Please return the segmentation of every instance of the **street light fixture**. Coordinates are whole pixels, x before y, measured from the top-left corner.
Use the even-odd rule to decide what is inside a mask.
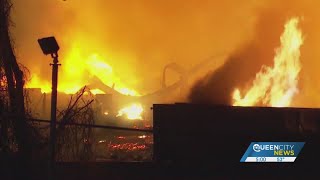
[[[57,96],[58,74],[58,66],[61,64],[58,64],[58,54],[59,46],[55,38],[52,36],[53,37],[48,37],[40,39],[38,39],[38,42],[42,50],[42,51],[45,55],[49,55],[50,54],[53,59],[52,67],[52,83],[51,104],[51,111],[50,132],[49,153],[48,175],[49,180],[50,179],[54,179],[55,165],[55,154],[56,132],[56,122],[57,100]]]
[[[50,54],[57,54],[58,50],[60,49],[58,44],[55,38],[55,37],[51,36],[53,37],[48,37],[40,39],[38,39],[38,42],[43,52],[43,54],[47,55]]]

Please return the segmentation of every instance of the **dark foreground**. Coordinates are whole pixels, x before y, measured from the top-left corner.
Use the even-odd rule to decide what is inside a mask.
[[[100,163],[57,163],[56,172],[56,179],[61,180],[99,180],[114,179],[118,180],[133,179],[194,179],[269,179],[314,179],[320,176],[319,166],[318,164],[288,163],[283,163],[279,164],[273,163],[260,164],[252,163],[239,165],[237,168],[231,167],[227,169],[218,167],[214,168],[209,165],[205,168],[195,167],[183,167],[183,165],[175,166],[162,165],[151,162],[140,162],[114,163],[116,162],[108,163],[102,162]],[[21,178],[24,179],[42,180],[47,179],[47,174],[46,164],[35,165],[31,169],[29,177]],[[1,167],[1,180],[12,179],[18,176],[19,173],[12,168],[8,169],[9,165],[5,167]]]
[[[289,164],[283,164],[279,166],[273,166],[276,164],[248,164],[237,169],[236,170],[231,167],[229,169],[209,168],[211,167],[203,168],[173,167],[163,166],[152,163],[115,163],[111,164],[101,163],[97,163],[93,164],[82,165],[78,164],[60,164],[57,174],[60,179],[78,179],[76,180],[85,179],[257,179],[255,178],[263,179],[271,179],[269,178],[278,179],[313,179],[320,176],[319,167],[316,163],[314,166],[308,166]]]
[[[288,108],[248,108],[217,106],[183,104],[173,105],[154,105],[154,141],[153,162],[109,162],[75,163],[57,163],[56,170],[56,179],[78,180],[137,179],[222,179],[319,179],[320,175],[320,109]],[[251,142],[306,142],[304,147],[294,163],[239,163],[241,158]],[[48,166],[44,163],[30,167],[30,176],[22,179],[46,179]],[[4,179],[10,175],[18,175],[19,171],[14,170],[13,161],[2,162],[0,180]]]

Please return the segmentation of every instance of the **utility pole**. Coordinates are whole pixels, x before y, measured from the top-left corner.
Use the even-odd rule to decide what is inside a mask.
[[[59,47],[57,42],[54,37],[46,37],[48,38],[39,39],[38,42],[44,54],[46,55],[50,54],[53,59],[53,63],[49,64],[52,66],[52,82],[51,103],[51,116],[50,129],[49,150],[48,174],[48,179],[50,180],[54,180],[55,178],[55,155],[56,133],[56,121],[57,101],[57,97],[58,75],[58,66],[61,64],[58,64],[58,53]]]
[[[49,65],[53,66],[52,67],[52,84],[51,103],[51,117],[50,130],[49,157],[49,179],[54,180],[55,170],[55,154],[56,134],[56,122],[57,102],[57,95],[58,75],[58,66],[61,64],[58,64],[58,54],[56,53],[52,54],[51,55],[53,59],[53,63]]]

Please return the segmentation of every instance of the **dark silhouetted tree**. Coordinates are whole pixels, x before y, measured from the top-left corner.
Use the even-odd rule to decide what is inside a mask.
[[[32,147],[27,123],[25,113],[24,98],[23,89],[24,83],[23,72],[19,66],[14,51],[10,30],[11,21],[10,20],[10,13],[12,6],[11,0],[0,0],[0,61],[1,67],[4,71],[7,86],[8,98],[9,96],[8,112],[9,112],[14,134],[18,145],[18,155],[20,170],[21,170],[20,175],[23,176],[27,173],[27,163],[31,161],[27,158],[31,158],[31,147]]]

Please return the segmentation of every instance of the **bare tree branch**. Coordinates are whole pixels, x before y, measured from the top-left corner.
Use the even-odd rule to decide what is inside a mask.
[[[84,86],[78,93],[71,97],[67,107],[68,108],[60,112],[60,124],[57,130],[57,159],[66,161],[77,160],[87,160],[92,159],[93,153],[92,147],[93,137],[93,131],[91,127],[86,127],[72,126],[67,123],[79,123],[94,124],[94,112],[92,106],[93,99],[88,88]],[[86,92],[89,96],[83,97]]]

